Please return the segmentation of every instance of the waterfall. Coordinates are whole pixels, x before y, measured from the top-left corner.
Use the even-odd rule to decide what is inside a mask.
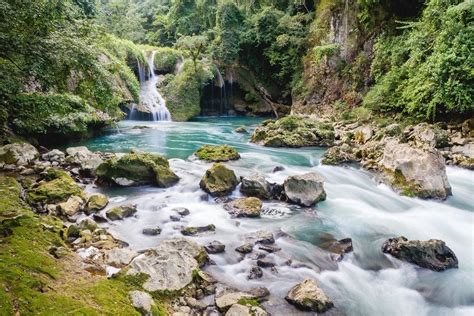
[[[220,107],[219,111],[220,115],[226,115],[227,113],[227,104],[226,106],[227,101],[226,88],[225,82],[217,65],[215,65],[217,74],[217,86],[220,87]]]
[[[150,111],[153,121],[171,121],[171,116],[169,111],[166,106],[166,103],[164,99],[157,89],[157,85],[159,78],[155,73],[154,59],[155,57],[156,51],[153,51],[148,57],[147,63],[148,73],[148,77],[146,76],[145,71],[145,67],[138,63],[139,76],[140,84],[140,103],[146,108]],[[130,118],[132,119],[132,112]]]

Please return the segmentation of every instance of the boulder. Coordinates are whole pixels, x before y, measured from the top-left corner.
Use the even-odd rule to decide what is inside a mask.
[[[106,253],[106,262],[107,264],[117,268],[121,268],[128,265],[138,254],[137,252],[132,250],[128,248],[113,248]]]
[[[452,250],[441,240],[431,239],[426,241],[414,240],[409,240],[402,236],[401,237],[391,238],[384,242],[382,246],[382,250],[383,252],[391,255],[400,260],[415,264],[421,267],[436,271],[443,271],[452,268],[458,268],[458,259]]]
[[[107,196],[106,196],[102,194],[98,193],[90,196],[84,208],[85,213],[88,214],[96,213],[103,209],[107,206],[109,201],[108,200]]]
[[[156,305],[151,295],[145,292],[135,290],[128,293],[132,302],[133,307],[143,315],[145,316],[149,316],[154,315],[153,311],[156,307]]]
[[[34,203],[53,204],[67,201],[72,196],[77,196],[81,198],[85,198],[85,194],[79,185],[64,171],[56,169],[50,168],[47,172],[42,181],[32,186],[32,188],[26,191],[26,197],[29,203]]]
[[[35,147],[27,143],[13,143],[0,147],[0,163],[4,163],[5,165],[9,165],[24,166],[28,165],[39,157],[39,153]]]
[[[307,279],[302,282],[296,285],[290,290],[285,298],[289,303],[293,305],[297,308],[304,311],[310,311],[319,313],[323,313],[331,309],[334,305],[333,303],[326,295],[317,285],[316,281],[312,279]]]
[[[65,153],[57,149],[54,149],[42,155],[41,156],[42,159],[46,161],[55,162],[63,162],[65,159]]]
[[[205,250],[210,254],[216,254],[221,253],[225,251],[225,245],[220,242],[216,240],[213,241],[209,243],[204,246]]]
[[[211,224],[210,225],[194,227],[187,227],[182,229],[181,232],[183,235],[188,236],[192,236],[204,233],[215,232],[215,225]]]
[[[247,293],[228,288],[216,293],[215,299],[215,303],[218,309],[222,312],[227,311],[232,305],[243,302],[247,300],[254,300],[256,297],[251,294]]]
[[[133,216],[137,211],[137,210],[136,206],[132,205],[120,205],[122,206],[117,206],[110,209],[106,211],[106,214],[107,218],[113,221],[117,220],[121,220],[125,218]]]
[[[246,243],[242,245],[235,248],[235,252],[236,251],[243,254],[251,253],[253,249],[253,243]]]
[[[224,204],[224,208],[231,214],[236,217],[259,217],[261,212],[262,206],[262,202],[260,199],[253,197],[247,198],[240,198]]]
[[[425,145],[429,147],[437,148],[446,147],[449,143],[449,137],[448,132],[436,126],[425,123],[421,123],[415,126],[410,126],[406,128],[404,132],[405,136],[408,140],[414,141],[416,145]]]
[[[92,232],[94,232],[98,227],[97,223],[93,220],[89,218],[85,218],[80,221],[78,226],[80,230],[88,230]]]
[[[256,173],[246,177],[241,178],[241,183],[240,192],[248,196],[257,197],[263,199],[268,199],[272,198],[272,188],[271,184],[267,181],[263,175]]]
[[[326,200],[326,194],[323,186],[324,180],[321,174],[314,172],[305,174],[296,176],[290,176],[285,180],[283,185],[285,193],[289,201],[300,205],[309,207],[320,201]]]
[[[109,183],[121,186],[129,186],[149,184],[164,188],[172,186],[179,181],[178,177],[169,167],[168,161],[160,155],[156,154],[135,152],[132,152],[119,158],[115,157],[110,159],[99,165],[96,171],[98,177],[99,183]]]
[[[346,163],[352,163],[358,161],[355,154],[354,155],[353,147],[345,143],[339,146],[335,146],[328,149],[324,154],[322,159],[322,163],[326,165],[338,165]]]
[[[247,279],[258,279],[262,277],[263,275],[263,271],[260,266],[255,266],[251,268],[247,277]]]
[[[200,182],[200,187],[209,194],[213,196],[224,196],[232,192],[238,184],[239,182],[233,170],[227,168],[224,164],[220,163],[215,163],[211,168],[207,170]]]
[[[373,129],[370,126],[366,125],[364,126],[358,127],[354,132],[354,140],[359,143],[361,144],[365,143],[373,137],[374,133]]]
[[[95,170],[103,161],[99,154],[90,151],[87,147],[83,146],[77,147],[70,147],[66,149],[67,156],[66,161],[81,168],[85,173],[90,174],[94,174]]]
[[[159,227],[156,227],[152,228],[145,228],[142,230],[142,234],[149,236],[156,236],[160,234],[161,232],[161,228]]]
[[[401,191],[401,194],[411,196],[417,196],[421,198],[425,198],[446,199],[451,194],[451,187],[447,178],[444,158],[439,151],[433,148],[422,148],[410,146],[408,143],[399,143],[394,140],[390,140],[386,145],[383,153],[383,157],[379,164],[386,178],[395,190]]]
[[[251,306],[239,304],[235,304],[230,307],[230,309],[226,312],[225,316],[265,316],[269,315],[265,310],[258,306]]]
[[[77,196],[72,196],[67,199],[67,201],[61,203],[60,202],[58,206],[61,213],[66,216],[72,216],[76,214],[80,211],[82,206],[84,202],[81,197]]]
[[[226,145],[215,146],[211,145],[204,145],[195,152],[195,155],[200,159],[213,162],[224,162],[232,160],[236,160],[240,158],[240,156],[236,149],[230,146]]]
[[[134,275],[142,273],[149,275],[149,277],[143,285],[144,289],[151,292],[168,290],[169,291],[176,291],[181,289],[188,285],[193,279],[193,273],[199,268],[202,263],[202,258],[206,257],[204,248],[193,241],[185,238],[175,238],[161,241],[158,247],[148,250],[136,257],[130,264],[130,268],[127,272],[128,275]]]

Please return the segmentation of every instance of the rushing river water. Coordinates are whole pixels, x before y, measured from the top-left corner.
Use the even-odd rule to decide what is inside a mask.
[[[263,306],[274,315],[303,315],[282,299],[291,287],[305,278],[315,278],[336,306],[327,315],[474,315],[474,247],[473,172],[448,166],[448,177],[453,189],[453,196],[444,202],[429,201],[399,196],[386,186],[375,181],[370,173],[355,168],[322,166],[319,161],[325,149],[284,149],[266,148],[249,143],[249,134],[234,133],[236,126],[245,125],[250,131],[260,120],[243,118],[199,119],[193,122],[181,123],[176,122],[156,123],[126,121],[119,124],[119,131],[92,140],[84,144],[92,150],[119,152],[126,152],[133,149],[160,153],[170,159],[171,168],[182,178],[178,184],[168,189],[144,187],[101,190],[112,197],[111,204],[136,203],[139,210],[136,217],[109,224],[110,231],[117,237],[128,242],[135,250],[156,246],[159,240],[181,235],[177,226],[197,226],[213,224],[217,227],[215,234],[192,238],[202,244],[217,239],[226,245],[226,253],[210,256],[216,264],[204,268],[220,280],[239,289],[261,286],[267,287],[273,295]],[[234,219],[213,199],[203,200],[204,192],[199,189],[199,181],[211,163],[187,159],[202,144],[230,144],[241,153],[242,159],[227,164],[239,177],[260,171],[272,182],[282,182],[288,176],[316,170],[324,175],[327,199],[313,208],[300,208],[283,203],[265,202],[261,219]],[[442,239],[455,252],[459,260],[459,268],[439,273],[415,267],[384,255],[380,247],[387,238],[402,235],[410,239]],[[256,263],[250,258],[244,258],[233,249],[243,243],[243,235],[258,230],[269,230],[280,236],[276,241],[283,254],[270,254],[277,264],[277,273],[264,268],[264,276],[257,280],[247,280],[248,269]],[[339,239],[351,237],[355,250],[338,263],[331,260],[329,253],[317,246],[332,238]],[[171,209],[181,206],[188,208],[191,213],[179,222],[170,221]],[[144,236],[141,232],[144,227],[162,227],[162,233],[157,237]],[[284,171],[272,173],[274,166],[284,166]],[[241,196],[238,188],[233,192],[233,197]],[[285,263],[289,257],[294,263],[290,266]],[[134,128],[137,124],[149,128]]]

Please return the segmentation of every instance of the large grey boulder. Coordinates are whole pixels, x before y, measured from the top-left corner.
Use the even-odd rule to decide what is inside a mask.
[[[41,158],[46,161],[55,162],[63,162],[65,159],[65,153],[57,149],[54,149],[42,155]]]
[[[415,264],[421,267],[436,271],[441,271],[452,268],[458,268],[458,259],[452,250],[446,246],[445,242],[440,240],[432,239],[426,241],[414,240],[409,240],[402,236],[401,237],[391,238],[384,242],[382,246],[382,251],[393,256],[397,259]]]
[[[262,199],[268,199],[272,198],[272,192],[271,194],[272,189],[271,184],[267,181],[263,175],[256,173],[249,176],[244,177],[241,179],[241,183],[240,192],[248,196],[261,198]]]
[[[202,258],[207,257],[207,255],[204,248],[193,241],[185,238],[176,238],[163,241],[155,248],[146,251],[135,258],[130,264],[130,268],[126,274],[133,275],[143,273],[149,275],[149,279],[142,285],[144,289],[151,292],[167,290],[174,291],[182,289],[192,281],[193,277],[193,272],[200,267]]]
[[[77,147],[70,147],[66,149],[67,156],[66,160],[70,163],[79,166],[84,172],[92,174],[99,165],[103,163],[103,161],[99,154],[90,151],[87,147],[83,146]]]
[[[0,147],[0,163],[5,163],[3,164],[10,165],[25,166],[31,163],[39,157],[39,153],[35,147],[27,143],[13,143]]]
[[[402,194],[410,196],[417,196],[423,198],[428,198],[445,199],[452,194],[450,185],[447,178],[444,158],[439,151],[433,148],[426,148],[414,147],[407,143],[400,143],[395,140],[390,140],[386,145],[384,150],[382,159],[379,164],[380,168],[394,189],[401,191]]]
[[[326,295],[318,286],[315,280],[311,279],[307,279],[302,282],[296,285],[290,290],[285,298],[289,303],[293,305],[300,310],[317,312],[318,313],[323,313],[332,308],[334,305],[330,299]]]
[[[300,205],[309,207],[317,203],[326,199],[326,195],[323,184],[324,184],[324,178],[319,173],[311,172],[306,174],[288,177],[284,182],[284,191],[289,201]]]

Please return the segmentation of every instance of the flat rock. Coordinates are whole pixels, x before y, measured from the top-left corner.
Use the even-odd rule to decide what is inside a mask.
[[[251,253],[253,249],[253,243],[246,243],[236,248],[235,247],[235,251],[239,252],[244,254]]]
[[[210,225],[194,227],[187,227],[181,230],[181,233],[186,236],[192,236],[205,233],[215,232],[215,225],[211,224]]]

